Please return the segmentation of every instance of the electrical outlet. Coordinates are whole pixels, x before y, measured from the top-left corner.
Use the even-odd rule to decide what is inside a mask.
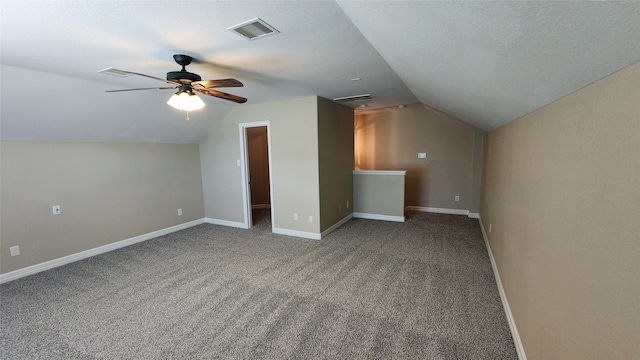
[[[455,198],[455,202],[459,202],[460,198],[460,196],[456,195]]]
[[[298,221],[299,217],[298,219],[298,214],[296,213],[293,214],[293,219],[296,221]]]
[[[20,251],[19,246],[14,246],[10,247],[10,255],[12,256],[16,256],[20,255]]]
[[[489,233],[493,232],[492,231],[492,225],[490,222],[489,227]]]
[[[178,209],[177,212],[179,217],[180,216],[183,214],[182,209]]]
[[[313,223],[313,216],[309,216],[309,217],[308,220],[309,218],[309,223]]]
[[[347,201],[346,204],[346,208],[349,208],[349,201]]]
[[[60,205],[56,205],[52,206],[52,212],[54,215],[58,215],[61,214],[61,209]]]
[[[425,153],[418,153],[418,158],[421,159],[425,159],[427,158],[427,154]]]

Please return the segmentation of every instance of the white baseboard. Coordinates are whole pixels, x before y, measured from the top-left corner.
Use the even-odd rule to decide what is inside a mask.
[[[354,218],[358,218],[376,220],[390,221],[397,222],[405,222],[405,217],[403,216],[398,216],[384,215],[378,214],[364,213],[354,212],[353,215]]]
[[[0,274],[0,284],[11,281],[47,270],[61,266],[97,255],[111,251],[161,236],[204,223],[204,219],[199,219],[193,221],[177,225],[127,239],[108,244],[66,256],[27,267],[13,271],[4,274]]]
[[[526,356],[517,328],[516,324],[514,319],[502,284],[497,266],[489,243],[487,234],[484,227],[481,217],[479,215],[479,222],[489,256],[496,281],[503,306],[513,339],[519,360],[527,360]]]
[[[248,224],[244,223],[225,220],[216,219],[212,218],[204,218],[204,223],[233,227],[245,229],[249,229]]]
[[[257,204],[255,205],[251,205],[252,209],[270,209],[271,207],[271,205],[269,204]]]
[[[336,229],[348,221],[353,217],[353,214],[350,214],[336,223],[321,233],[321,238],[323,238]]]
[[[321,234],[294,230],[281,228],[273,227],[271,232],[278,234],[291,236],[309,239],[316,240],[321,240]]]
[[[404,211],[415,211],[447,214],[462,215],[466,215],[471,218],[478,218],[480,213],[470,213],[469,210],[444,208],[428,207],[410,206],[406,206]]]

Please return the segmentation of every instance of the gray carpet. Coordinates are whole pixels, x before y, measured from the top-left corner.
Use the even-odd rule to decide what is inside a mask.
[[[307,240],[271,234],[269,221],[264,212],[257,212],[255,228],[247,230],[205,224],[0,285],[0,342],[2,359],[401,359],[518,359],[515,350],[477,220],[461,216],[410,212],[406,223],[353,219],[321,241]]]

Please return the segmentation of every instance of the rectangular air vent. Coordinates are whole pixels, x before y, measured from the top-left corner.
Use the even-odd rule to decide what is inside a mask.
[[[253,40],[267,36],[279,33],[279,31],[259,18],[256,18],[228,28],[226,28],[249,40]]]
[[[340,102],[346,102],[359,101],[375,99],[371,94],[364,94],[360,95],[357,95],[344,97],[334,98],[333,101]]]
[[[98,73],[100,73],[119,77],[127,77],[132,75],[132,73],[127,71],[119,70],[111,67],[98,71]]]

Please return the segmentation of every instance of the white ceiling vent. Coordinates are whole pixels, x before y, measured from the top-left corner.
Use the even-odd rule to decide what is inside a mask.
[[[333,101],[340,102],[349,102],[356,101],[371,100],[376,98],[370,94],[363,94],[361,95],[357,95],[344,97],[334,98]]]
[[[132,75],[132,73],[127,71],[119,70],[112,67],[107,68],[102,70],[99,70],[98,73],[110,75],[120,77],[127,77]]]
[[[249,40],[253,40],[267,36],[279,33],[279,31],[259,18],[256,18],[228,28],[226,28]]]

